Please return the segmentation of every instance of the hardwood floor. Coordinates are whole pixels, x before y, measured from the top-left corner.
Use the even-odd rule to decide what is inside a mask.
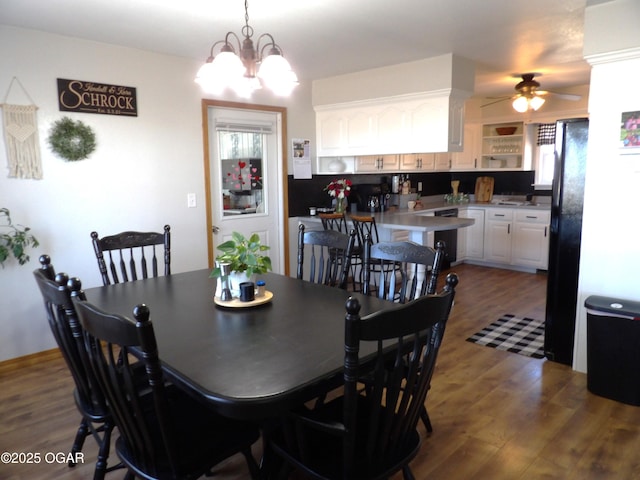
[[[430,436],[425,435],[423,447],[411,466],[417,479],[563,479],[640,479],[640,408],[622,404],[590,394],[586,388],[586,376],[562,365],[476,345],[465,341],[471,335],[506,313],[543,319],[546,276],[466,265],[452,268],[459,274],[460,284],[427,402],[434,430]],[[71,395],[73,386],[63,361],[55,351],[32,358],[0,363],[0,452],[38,452],[44,457],[47,452],[68,452],[80,420]],[[45,463],[26,465],[0,464],[0,478],[4,480],[49,479],[75,480],[92,478],[96,452],[95,443],[88,437],[84,450],[86,462],[72,469],[63,464]],[[217,469],[216,479],[247,479],[248,475],[243,459],[234,457]],[[120,470],[107,475],[107,479],[122,478],[124,472]],[[260,454],[260,445],[255,447],[256,457]]]

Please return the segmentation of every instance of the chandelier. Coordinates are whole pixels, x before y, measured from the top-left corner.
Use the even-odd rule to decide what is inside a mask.
[[[297,76],[292,70],[288,61],[283,57],[281,48],[276,44],[271,34],[266,33],[259,36],[255,48],[252,38],[254,31],[249,24],[248,5],[248,0],[245,0],[245,24],[241,31],[244,38],[241,43],[239,36],[232,32],[228,32],[223,40],[217,41],[212,45],[210,54],[205,63],[198,71],[195,80],[206,93],[219,94],[226,88],[230,88],[235,91],[237,95],[247,98],[256,90],[265,87],[271,90],[275,95],[284,96],[289,95],[298,83]],[[223,46],[214,58],[214,50],[219,45]],[[236,43],[235,47],[231,42],[232,38]]]

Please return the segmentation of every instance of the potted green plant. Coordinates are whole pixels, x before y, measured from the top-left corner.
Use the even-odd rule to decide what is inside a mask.
[[[4,263],[12,254],[21,266],[28,262],[30,258],[26,251],[27,247],[37,247],[39,244],[38,240],[29,232],[31,228],[13,224],[10,215],[9,209],[5,208],[0,208],[0,220],[6,224],[0,225],[0,264],[4,269]]]
[[[217,246],[222,253],[215,257],[216,265],[211,274],[212,277],[220,278],[221,274],[221,270],[220,265],[224,263],[230,264],[232,274],[230,275],[231,291],[234,296],[239,296],[239,284],[244,281],[252,281],[255,274],[262,274],[272,270],[271,260],[270,257],[264,254],[270,247],[262,244],[258,235],[254,233],[247,239],[243,234],[233,231],[232,238]],[[219,296],[219,291],[221,282],[217,282],[216,296]]]

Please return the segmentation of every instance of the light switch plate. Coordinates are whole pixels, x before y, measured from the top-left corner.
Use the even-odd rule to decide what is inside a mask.
[[[197,204],[196,199],[196,194],[194,193],[188,193],[187,198],[187,204],[188,208],[196,208]]]

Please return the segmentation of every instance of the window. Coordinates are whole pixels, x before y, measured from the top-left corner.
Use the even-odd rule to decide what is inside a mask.
[[[540,145],[535,150],[535,172],[536,170],[535,181],[536,185],[551,185],[553,180],[554,174],[555,152],[555,145]]]
[[[554,174],[555,152],[555,123],[537,124],[537,142],[533,152],[534,156],[535,180],[536,188],[540,189],[543,186],[550,188],[552,183]]]

